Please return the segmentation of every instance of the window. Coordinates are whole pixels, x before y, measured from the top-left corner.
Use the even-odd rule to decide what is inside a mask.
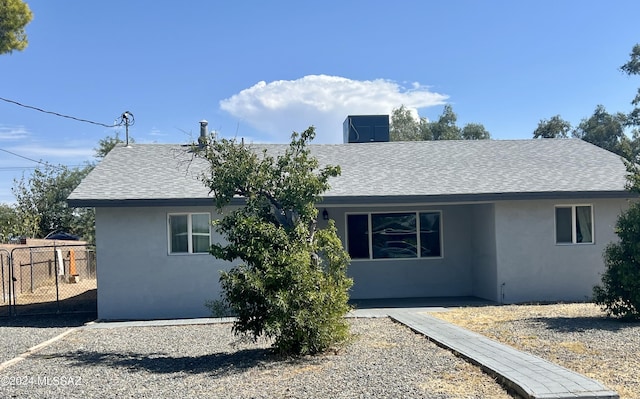
[[[591,205],[571,205],[566,206],[556,206],[555,211],[556,235],[556,244],[562,244],[593,243],[593,214]]]
[[[347,245],[349,254],[352,259],[386,259],[441,257],[441,212],[395,212],[387,213],[347,214]]]
[[[210,248],[210,215],[207,213],[188,213],[186,214],[172,214],[168,215],[169,233],[169,253],[173,254],[190,253],[208,253]]]

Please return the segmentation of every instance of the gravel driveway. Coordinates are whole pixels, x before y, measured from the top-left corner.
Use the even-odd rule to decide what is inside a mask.
[[[102,329],[83,328],[0,373],[0,397],[40,398],[49,397],[82,398],[125,397],[165,398],[169,397],[212,398],[484,398],[510,398],[499,385],[482,372],[406,328],[385,318],[350,320],[355,337],[352,343],[337,353],[295,360],[274,358],[268,350],[268,342],[255,344],[238,341],[232,334],[230,324],[153,327],[129,327]]]
[[[0,318],[0,364],[25,352],[31,347],[56,336],[74,326],[81,326],[88,321],[95,319],[95,315],[89,314],[77,314],[79,315],[51,316],[36,316],[6,317]]]

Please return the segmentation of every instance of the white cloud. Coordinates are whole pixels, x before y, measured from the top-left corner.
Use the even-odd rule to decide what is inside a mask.
[[[10,126],[0,125],[0,140],[20,140],[25,138],[29,136],[29,133],[24,126]]]
[[[220,108],[259,131],[270,135],[267,141],[280,142],[288,142],[292,131],[301,131],[313,124],[316,128],[316,143],[342,143],[342,123],[348,115],[390,114],[393,109],[403,105],[408,108],[417,116],[417,109],[444,104],[448,96],[430,91],[428,87],[416,82],[411,83],[408,89],[393,81],[380,79],[368,81],[353,80],[338,76],[318,75],[309,75],[296,80],[283,80],[267,83],[262,81],[220,102]],[[238,135],[242,136],[242,129]]]

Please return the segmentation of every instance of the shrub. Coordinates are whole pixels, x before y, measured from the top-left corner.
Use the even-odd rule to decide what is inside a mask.
[[[234,262],[239,259],[244,262],[221,274],[220,280],[225,304],[238,319],[234,326],[235,333],[251,336],[255,340],[262,336],[274,339],[274,348],[283,355],[301,355],[318,353],[345,342],[349,337],[349,328],[344,316],[349,310],[348,293],[353,281],[345,275],[349,258],[342,245],[332,220],[326,229],[318,229],[316,225],[317,212],[316,204],[320,199],[320,194],[329,188],[328,179],[340,173],[339,168],[331,166],[319,168],[317,160],[310,155],[307,144],[315,135],[312,127],[299,136],[294,132],[289,149],[275,159],[264,152],[261,157],[248,146],[225,140],[212,140],[197,148],[197,154],[210,162],[210,172],[202,178],[214,194],[217,209],[225,216],[214,224],[216,230],[225,237],[227,243],[211,245],[211,253],[218,258]],[[239,195],[244,199],[246,204],[232,211],[224,207]]]
[[[604,258],[606,270],[602,277],[602,284],[593,288],[594,300],[610,316],[626,319],[635,320],[640,318],[640,204],[634,202],[628,210],[619,217],[616,226],[616,234],[621,238],[619,242],[609,244],[604,251]]]

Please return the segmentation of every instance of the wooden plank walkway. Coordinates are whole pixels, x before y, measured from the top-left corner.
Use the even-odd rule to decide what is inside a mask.
[[[594,380],[536,356],[523,352],[447,322],[430,316],[426,311],[406,309],[386,309],[388,315],[394,320],[407,326],[416,332],[424,335],[441,346],[476,364],[491,375],[497,378],[506,386],[524,398],[539,399],[618,399],[620,395]]]

